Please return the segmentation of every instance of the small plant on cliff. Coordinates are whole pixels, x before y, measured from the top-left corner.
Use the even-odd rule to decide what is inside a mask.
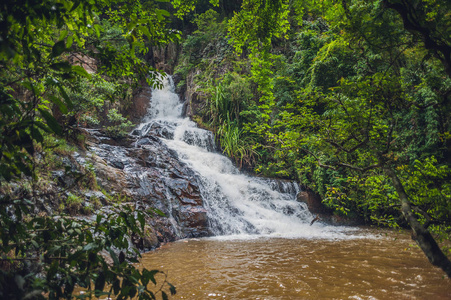
[[[75,214],[80,212],[82,207],[82,204],[83,200],[78,196],[71,193],[70,192],[66,200],[66,204],[65,207],[67,211],[68,209],[69,214]]]
[[[249,166],[254,162],[255,158],[258,154],[250,145],[252,144],[252,140],[248,137],[243,136],[243,130],[238,127],[235,122],[230,122],[230,120],[219,127],[218,134],[221,147],[223,148],[223,152],[233,159],[234,159],[236,164],[241,168],[245,165]]]
[[[131,128],[133,124],[119,113],[116,109],[110,109],[107,116],[109,122],[113,124],[109,126],[108,126],[104,129],[107,135],[114,138],[122,138],[126,136]]]

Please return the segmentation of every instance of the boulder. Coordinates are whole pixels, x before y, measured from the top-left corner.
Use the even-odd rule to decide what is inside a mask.
[[[312,214],[331,214],[331,210],[329,209],[323,204],[319,195],[308,189],[307,189],[300,191],[297,196],[297,200],[300,202],[306,203],[309,210]]]

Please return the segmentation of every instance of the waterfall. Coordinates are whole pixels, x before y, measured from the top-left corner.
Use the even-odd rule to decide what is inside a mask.
[[[170,149],[177,153],[179,159],[191,168],[196,174],[202,197],[207,212],[210,229],[213,234],[219,236],[262,236],[316,238],[336,238],[338,234],[342,234],[346,229],[328,226],[318,222],[310,226],[313,217],[304,203],[296,202],[296,194],[300,191],[297,183],[279,181],[249,176],[242,173],[234,165],[230,159],[218,152],[215,146],[213,133],[197,127],[195,123],[187,118],[182,118],[182,104],[174,90],[173,79],[169,76],[162,79],[163,83],[163,89],[153,91],[150,108],[144,121],[138,128],[139,134],[143,136],[151,131],[158,135]]]

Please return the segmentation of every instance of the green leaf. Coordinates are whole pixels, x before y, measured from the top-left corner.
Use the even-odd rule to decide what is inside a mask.
[[[39,121],[35,121],[35,125],[47,133],[51,133],[53,131],[44,123]]]
[[[72,70],[79,75],[89,79],[91,78],[91,76],[83,67],[79,66],[72,66]]]
[[[105,276],[106,275],[102,272],[101,271],[98,275],[97,280],[96,278],[95,284],[96,296],[100,296],[100,294],[96,292],[98,291],[102,293],[105,286],[106,281]]]
[[[33,85],[28,81],[23,81],[21,84],[27,89],[31,91],[33,91]]]
[[[140,31],[146,35],[150,40],[152,37],[149,30],[146,26],[140,26],[138,27],[139,31]]]
[[[50,281],[51,281],[56,274],[58,269],[58,261],[55,260],[51,265],[48,271],[47,272],[47,280]]]
[[[81,2],[82,1],[76,0],[78,1],[74,1],[74,3],[70,11],[71,12],[72,12],[76,9],[77,9]]]
[[[39,93],[38,90],[35,85],[28,81],[24,81],[20,83],[23,85],[21,86],[25,86],[24,87],[32,92],[33,92],[33,94],[37,95]]]
[[[66,114],[68,113],[68,111],[67,107],[59,98],[52,95],[50,95],[49,98],[54,104],[58,106],[58,107],[61,112],[61,113]]]
[[[68,30],[64,30],[60,33],[59,40],[59,41],[63,41],[66,37],[68,34]]]
[[[44,139],[38,128],[37,129],[34,125],[32,128],[31,126],[31,135],[34,140],[39,143],[41,143],[45,140]]]
[[[143,273],[143,275],[145,274],[145,276],[151,280],[153,284],[157,285],[156,284],[156,281],[154,276],[161,271],[155,270],[150,270],[152,271],[145,270],[144,269]],[[146,271],[146,272],[144,272],[145,271]]]
[[[176,294],[176,290],[175,286],[174,286],[170,283],[168,281],[167,285],[168,284],[170,288],[171,295],[175,295]]]
[[[119,265],[119,263],[120,265],[119,260],[117,256],[114,251],[110,248],[108,250],[112,259],[113,259],[114,265]]]
[[[68,36],[67,39],[66,47],[68,48],[72,48],[71,47],[73,43],[73,36]]]
[[[39,248],[39,244],[34,240],[31,240],[32,245],[37,249]]]
[[[72,68],[72,66],[67,62],[58,62],[60,63],[55,63],[50,65],[50,69],[51,68],[57,71],[68,72],[70,72]]]
[[[170,17],[170,13],[168,11],[161,9],[156,9],[155,12],[157,16],[157,18],[161,21],[165,20],[164,19],[164,17]]]
[[[167,294],[163,291],[161,291],[162,295],[162,299],[164,300],[168,300],[168,298]]]
[[[116,278],[115,278],[113,282],[113,290],[114,294],[118,294],[120,291],[120,280]]]
[[[119,256],[119,263],[123,263],[125,260],[125,253],[122,251],[120,251]]]
[[[94,243],[90,243],[86,245],[85,245],[83,249],[85,251],[89,251],[95,248],[96,248],[97,245]]]
[[[22,276],[17,274],[18,275],[15,275],[14,279],[18,288],[20,289],[18,290],[23,290],[25,282],[25,280]]]
[[[141,230],[143,231],[144,230],[145,222],[144,214],[140,213],[139,212],[137,218],[141,226]]]
[[[158,215],[164,217],[166,217],[165,213],[160,210],[156,208],[153,208],[152,211],[156,213]]]
[[[54,44],[54,46],[52,48],[52,56],[55,57],[59,56],[66,50],[65,41],[63,40],[60,41]]]
[[[98,24],[94,24],[93,26],[96,34],[98,38],[100,38],[101,32],[102,27]]]
[[[73,107],[72,101],[70,99],[68,95],[61,84],[57,84],[58,88],[66,103],[66,107],[67,105],[68,109],[72,109]]]
[[[46,123],[49,127],[55,134],[60,135],[62,134],[62,129],[61,127],[53,116],[52,114],[51,114],[47,111],[41,108],[38,108],[38,109],[41,114],[41,116],[45,119]]]
[[[132,286],[130,289],[129,293],[129,297],[132,298],[136,295],[137,291],[136,287]]]

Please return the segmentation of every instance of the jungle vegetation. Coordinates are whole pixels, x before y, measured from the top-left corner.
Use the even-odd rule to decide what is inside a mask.
[[[105,131],[118,139],[126,133],[131,124],[117,109],[129,100],[133,89],[144,82],[154,87],[160,84],[156,78],[159,72],[145,59],[150,47],[177,41],[181,33],[168,25],[172,18],[182,18],[185,13],[192,10],[192,4],[177,0],[172,1],[171,13],[166,9],[171,4],[166,1],[66,0],[5,0],[0,5],[0,237],[0,299],[57,299],[88,298],[115,295],[117,299],[134,298],[145,299],[168,298],[168,294],[174,294],[176,290],[158,270],[139,269],[133,264],[141,254],[129,245],[128,236],[143,234],[146,216],[160,211],[145,212],[123,205],[97,215],[94,221],[66,214],[79,207],[80,200],[76,194],[69,193],[62,210],[49,214],[39,208],[46,199],[45,165],[62,159],[57,154],[70,153],[70,146],[83,144],[83,136],[77,125],[92,126],[103,123]],[[82,184],[92,184],[94,172],[87,165],[85,174],[75,174]],[[73,293],[76,287],[84,289],[84,293]]]
[[[341,214],[363,219],[366,223],[383,226],[412,228],[412,237],[424,252],[431,263],[442,268],[447,275],[451,276],[450,250],[449,246],[451,229],[450,111],[451,83],[450,63],[451,57],[451,4],[447,1],[424,0],[412,1],[299,1],[243,0],[240,10],[231,15],[214,8],[194,17],[196,29],[184,38],[182,54],[175,72],[183,78],[182,83],[197,86],[194,97],[204,99],[207,104],[198,109],[196,118],[203,126],[214,130],[224,152],[233,158],[239,166],[265,176],[293,179],[320,195],[324,204]],[[442,251],[436,241],[443,244]]]
[[[133,90],[143,82],[158,87],[157,71],[149,62],[149,49],[177,42],[182,49],[174,72],[182,79],[178,86],[196,86],[196,96],[205,102],[192,117],[200,124],[213,130],[223,150],[241,167],[260,175],[292,179],[321,196],[324,204],[342,214],[362,219],[369,224],[395,227],[410,227],[414,238],[429,260],[451,277],[450,249],[451,221],[451,103],[451,2],[443,0],[353,0],[335,1],[265,0],[203,1],[159,0],[127,1],[105,0],[69,0],[21,1],[5,0],[0,5],[0,235],[0,297],[14,299],[72,298],[75,285],[88,290],[77,298],[114,294],[120,300],[136,296],[142,299],[166,298],[176,289],[165,280],[156,284],[157,270],[137,270],[130,262],[140,255],[130,250],[124,235],[143,232],[145,213],[124,207],[89,222],[63,215],[44,216],[36,209],[39,196],[39,162],[59,144],[82,144],[83,138],[77,126],[102,126],[115,138],[123,137],[132,124],[120,112],[121,105],[127,105]],[[29,188],[21,194],[9,192],[25,180]],[[108,253],[113,263],[107,262],[102,250]]]

